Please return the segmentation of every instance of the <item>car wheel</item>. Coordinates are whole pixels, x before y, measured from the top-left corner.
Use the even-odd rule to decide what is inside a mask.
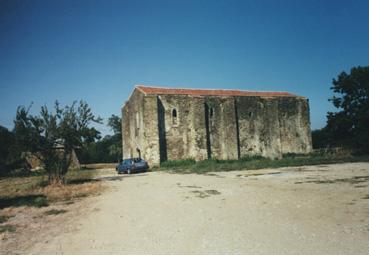
[[[127,174],[131,174],[131,170],[129,169],[127,169]]]

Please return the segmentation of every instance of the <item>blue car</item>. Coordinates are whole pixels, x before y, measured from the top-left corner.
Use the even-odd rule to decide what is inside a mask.
[[[120,162],[116,167],[116,170],[118,174],[125,173],[130,174],[135,172],[139,172],[148,170],[149,167],[147,162],[144,160],[140,158],[128,158],[130,159],[125,159]]]

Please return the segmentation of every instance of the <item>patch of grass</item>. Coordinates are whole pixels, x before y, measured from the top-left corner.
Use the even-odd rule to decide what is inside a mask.
[[[5,171],[0,171],[0,177],[26,177],[37,176],[41,176],[45,174],[45,172],[43,169],[31,171],[26,169],[21,168],[17,168],[10,171],[4,172]]]
[[[47,197],[50,202],[65,201],[73,200],[73,199],[77,198],[86,197],[90,195],[94,195],[99,194],[99,193],[102,189],[102,185],[100,181],[97,182],[93,181],[94,182],[90,182],[79,184],[71,184],[52,186],[47,186],[41,190],[43,193],[47,194]]]
[[[317,179],[313,179],[305,181],[301,181],[296,184],[299,184],[306,183],[325,184],[344,183],[355,184],[353,185],[358,184],[365,183],[369,182],[369,176],[365,175],[366,176],[358,176],[347,178],[329,179],[325,179],[321,180]],[[356,187],[360,187],[360,186],[354,186]]]
[[[11,216],[1,215],[0,216],[0,224],[3,223],[5,223],[10,217],[11,219]]]
[[[168,168],[169,167],[177,167],[190,166],[196,164],[196,161],[194,159],[188,158],[190,159],[176,160],[170,161],[166,161],[161,163],[160,167]]]
[[[115,168],[118,163],[97,163],[93,164],[86,164],[82,165],[82,168],[85,169],[115,169]]]
[[[202,187],[194,185],[184,185],[184,186],[179,183],[177,183],[177,186],[183,188],[202,188]]]
[[[45,175],[43,176],[19,177],[16,177],[4,178],[0,180],[0,192],[1,196],[23,195],[28,193],[33,190],[40,188],[44,185]]]
[[[45,207],[49,205],[47,197],[43,196],[39,196],[35,198],[30,205],[31,205],[35,207]]]
[[[203,198],[209,197],[210,195],[205,193],[204,191],[194,190],[196,191],[191,191],[191,192],[196,194],[196,197]]]
[[[265,158],[258,156],[243,158],[239,160],[220,160],[212,159],[195,162],[193,160],[173,161],[164,162],[160,166],[159,170],[180,173],[191,173],[204,174],[208,172],[243,170],[251,170],[269,168],[289,167],[298,166],[328,164],[350,162],[369,162],[369,155],[342,157],[331,154],[323,154],[320,152],[307,155],[287,154],[283,158],[274,160]]]
[[[218,195],[222,194],[218,191],[216,190],[207,190],[203,191],[199,190],[194,190],[196,191],[191,191],[191,192],[196,194],[197,197],[202,198],[206,198],[211,196],[212,195]]]
[[[46,215],[55,215],[62,214],[67,212],[67,210],[61,209],[62,210],[52,209],[53,210],[49,210],[43,213]]]
[[[15,226],[11,225],[0,225],[0,233],[9,232],[15,232],[16,230]]]
[[[98,194],[102,188],[101,182],[94,179],[97,170],[72,170],[67,173],[66,180],[67,180],[65,185],[47,185],[47,180],[48,178],[47,174],[23,177],[9,177],[0,179],[0,209],[10,207],[28,206],[37,207],[41,207],[49,205],[49,203],[59,201],[67,201],[75,198],[84,197],[89,195]]]
[[[212,195],[220,195],[221,193],[219,191],[215,190],[205,190],[206,193]]]
[[[6,198],[2,197],[0,197],[0,209],[6,208],[9,207],[18,207],[22,206],[37,207],[41,207],[48,206],[48,202],[46,197],[43,195],[21,195],[19,196],[15,196]]]
[[[77,184],[83,182],[95,181],[94,177],[98,174],[98,170],[80,169],[75,169],[77,170],[68,171],[67,175],[66,176],[66,180],[67,184],[73,184],[73,183]]]

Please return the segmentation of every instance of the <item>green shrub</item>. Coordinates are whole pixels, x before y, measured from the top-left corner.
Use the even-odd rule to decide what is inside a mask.
[[[38,197],[34,199],[34,203],[33,203],[35,207],[45,207],[49,205],[46,197],[41,196],[39,197]]]
[[[194,159],[188,158],[189,159],[178,160],[166,161],[161,163],[160,166],[163,167],[177,167],[188,166],[196,164],[196,161]]]
[[[16,228],[12,225],[4,225],[0,226],[0,233],[7,232],[15,232],[16,230]]]

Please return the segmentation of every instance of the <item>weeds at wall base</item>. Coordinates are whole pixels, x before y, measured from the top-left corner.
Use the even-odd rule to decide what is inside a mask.
[[[209,172],[245,170],[253,170],[267,168],[273,168],[286,167],[311,165],[329,164],[351,162],[369,162],[369,155],[354,156],[350,155],[337,155],[329,153],[324,154],[320,152],[306,155],[300,154],[290,154],[284,155],[282,159],[276,159],[274,160],[257,156],[242,158],[239,160],[222,160],[212,159],[200,161],[196,161],[192,159],[188,159],[176,161],[171,161],[163,162],[157,170],[178,173],[194,173],[201,174]]]

